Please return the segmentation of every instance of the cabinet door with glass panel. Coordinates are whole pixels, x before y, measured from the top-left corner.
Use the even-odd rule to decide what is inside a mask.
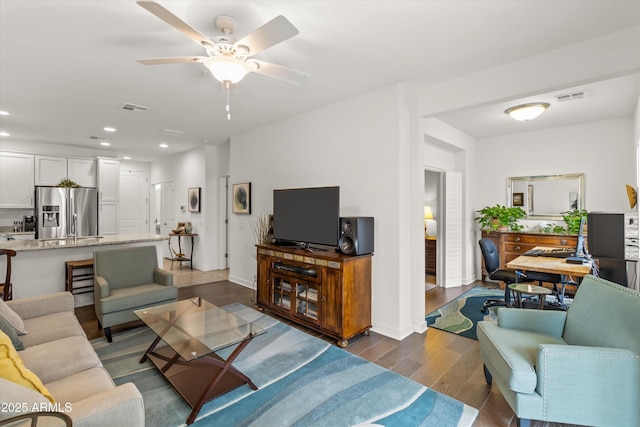
[[[296,281],[295,287],[296,291],[295,296],[295,315],[313,323],[319,323],[320,303],[319,301],[320,285],[315,283],[300,281]]]

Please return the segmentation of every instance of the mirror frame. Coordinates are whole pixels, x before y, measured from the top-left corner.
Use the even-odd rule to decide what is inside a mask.
[[[546,181],[551,180],[574,179],[578,179],[578,196],[577,201],[579,210],[585,209],[585,173],[577,173],[575,174],[547,175],[530,176],[510,177],[507,178],[507,207],[513,207],[513,185],[514,181]],[[562,214],[548,213],[535,214],[531,215],[525,207],[527,214],[527,218],[536,219],[562,220]]]

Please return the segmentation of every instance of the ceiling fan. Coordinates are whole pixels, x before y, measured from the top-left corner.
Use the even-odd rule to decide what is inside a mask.
[[[222,34],[212,40],[179,18],[159,4],[153,1],[139,0],[137,4],[187,36],[205,49],[207,56],[170,57],[138,59],[137,62],[147,65],[154,65],[189,62],[199,62],[204,64],[215,78],[220,81],[227,96],[227,112],[229,113],[228,97],[231,91],[231,85],[236,84],[251,72],[278,79],[292,84],[301,85],[307,81],[309,74],[300,71],[254,58],[253,56],[300,33],[291,22],[281,15],[263,25],[253,32],[236,41],[232,36],[236,31],[238,24],[237,20],[230,16],[222,15],[215,17],[214,22],[216,27]]]

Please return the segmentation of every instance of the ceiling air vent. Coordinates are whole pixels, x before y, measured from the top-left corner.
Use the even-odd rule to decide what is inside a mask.
[[[96,136],[91,136],[89,137],[91,140],[95,140],[100,141],[108,139],[106,137]]]
[[[558,102],[563,102],[575,100],[584,98],[586,94],[585,91],[578,91],[580,92],[567,93],[569,94],[556,95],[555,97]]]
[[[143,112],[147,111],[151,108],[147,107],[138,105],[130,103],[124,103],[120,108],[120,109],[128,111]]]

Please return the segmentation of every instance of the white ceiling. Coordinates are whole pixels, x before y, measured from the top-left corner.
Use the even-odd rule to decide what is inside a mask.
[[[138,58],[201,55],[204,49],[130,0],[40,1],[0,0],[0,109],[11,112],[11,116],[0,116],[0,129],[12,135],[1,140],[51,143],[93,148],[99,144],[90,136],[109,137],[113,154],[148,161],[203,144],[205,140],[212,144],[226,143],[231,135],[397,82],[420,82],[427,85],[472,73],[640,25],[640,1],[416,1],[161,1],[162,5],[206,35],[218,35],[212,20],[219,14],[233,15],[239,22],[238,39],[282,13],[298,28],[301,34],[255,56],[261,59],[310,73],[309,83],[301,88],[251,73],[240,84],[240,91],[231,97],[232,121],[226,121],[224,95],[201,63],[145,66],[134,61]],[[571,102],[575,109],[556,103],[539,120],[527,123],[533,128],[633,114],[640,90],[637,74],[566,90],[587,90],[585,99]],[[444,114],[439,118],[471,135],[481,137],[518,131],[503,113],[512,102]],[[119,108],[126,102],[151,108],[145,113],[126,112]],[[162,129],[183,131],[181,136],[166,135]],[[106,125],[119,129],[113,135],[102,131]],[[534,100],[544,100],[560,93],[541,94]],[[166,151],[158,148],[160,141],[171,145]]]

